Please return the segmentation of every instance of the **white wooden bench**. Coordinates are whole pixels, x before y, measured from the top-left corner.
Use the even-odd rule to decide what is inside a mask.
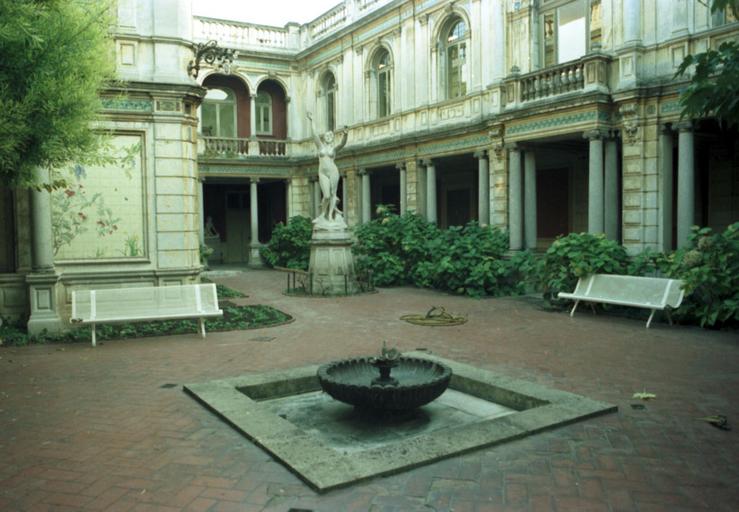
[[[558,298],[576,300],[570,314],[572,318],[580,301],[595,303],[594,302],[651,309],[651,313],[645,327],[649,328],[654,315],[657,310],[664,310],[667,314],[670,325],[672,322],[669,308],[676,308],[680,306],[684,296],[683,282],[679,280],[660,278],[598,274],[594,274],[579,279],[575,289],[573,293],[559,292]]]
[[[216,287],[214,283],[202,284],[131,288],[124,288],[89,290],[76,290],[72,292],[72,312],[70,323],[92,324],[92,346],[96,346],[96,323],[118,323],[138,321],[198,318],[201,336],[205,337],[204,318],[223,316],[223,311],[219,309]]]

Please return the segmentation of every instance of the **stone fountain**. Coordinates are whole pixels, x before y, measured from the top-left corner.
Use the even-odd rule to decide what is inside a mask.
[[[449,367],[441,363],[415,357],[403,357],[397,349],[388,349],[384,343],[380,357],[366,357],[347,359],[329,363],[318,368],[317,375],[321,388],[333,398],[361,409],[368,409],[378,412],[407,411],[426,405],[440,396],[447,389],[453,372]]]

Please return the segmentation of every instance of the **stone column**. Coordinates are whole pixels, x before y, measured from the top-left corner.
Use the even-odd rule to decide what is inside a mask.
[[[256,94],[249,94],[250,104],[250,133],[248,149],[248,154],[254,156],[259,156],[259,146],[256,137]]]
[[[200,219],[199,226],[199,236],[200,244],[203,245],[205,244],[205,226],[204,203],[204,184],[205,178],[198,178],[199,188],[199,215]]]
[[[361,193],[362,201],[361,199],[362,216],[361,223],[368,223],[371,219],[371,193],[370,187],[371,185],[369,172],[365,169],[360,169],[359,173],[361,177]]]
[[[399,214],[402,215],[406,212],[407,208],[407,175],[406,168],[404,163],[395,165],[399,172],[400,191],[399,196],[400,194]]]
[[[515,144],[509,148],[509,220],[508,224],[509,230],[510,250],[521,250],[523,247],[522,232],[522,218],[523,214],[521,198],[522,194],[521,157],[520,149]]]
[[[674,188],[673,175],[673,151],[674,139],[672,130],[669,126],[664,126],[660,134],[659,144],[661,185],[661,245],[662,251],[670,251],[673,247],[673,192]]]
[[[489,171],[489,165],[486,151],[482,150],[474,153],[474,155],[478,160],[478,222],[480,226],[486,226],[490,224],[490,194]]]
[[[638,43],[640,39],[641,29],[641,0],[623,0],[623,44]]]
[[[589,139],[589,167],[588,190],[588,233],[604,233],[604,187],[603,164],[603,134],[598,130],[594,130],[585,133],[585,138]]]
[[[677,247],[681,248],[688,245],[691,229],[695,222],[695,192],[694,187],[695,179],[694,156],[694,135],[692,122],[685,122],[678,125],[679,134],[678,143],[678,165],[677,188]]]
[[[524,167],[525,171],[524,178],[524,219],[525,249],[535,249],[537,245],[537,210],[536,169],[535,152],[532,150],[526,150],[524,154]]]
[[[258,236],[259,232],[258,209],[258,194],[257,185],[259,182],[259,178],[252,178],[250,181],[250,205],[251,237],[249,262],[249,266],[253,268],[258,268],[263,266],[259,250],[261,247]]]
[[[428,221],[435,224],[438,223],[437,203],[436,182],[436,171],[434,161],[428,158],[424,163],[426,167],[426,199],[427,213],[426,217]]]
[[[32,272],[25,277],[29,287],[31,313],[27,324],[28,334],[38,334],[46,330],[51,333],[63,331],[62,322],[58,313],[58,306],[57,285],[59,277],[55,270],[53,260],[53,237],[51,221],[51,196],[47,190],[31,190],[32,266]],[[34,168],[35,183],[40,184],[49,183],[50,179],[48,169]]]
[[[606,237],[612,240],[617,240],[618,236],[619,213],[618,204],[618,197],[619,193],[618,184],[618,147],[616,139],[610,138],[605,141],[604,186],[604,225]]]
[[[342,191],[341,204],[341,208],[340,208],[343,213],[345,221],[348,223],[349,214],[348,199],[348,186],[347,173],[345,172],[341,174]]]

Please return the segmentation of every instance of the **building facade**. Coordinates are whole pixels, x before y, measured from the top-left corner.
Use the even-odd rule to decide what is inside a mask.
[[[306,115],[313,112],[319,131],[348,129],[348,145],[336,158],[343,178],[339,196],[350,225],[369,220],[377,204],[393,204],[399,212],[415,211],[444,227],[475,221],[509,231],[511,250],[546,248],[557,235],[585,231],[605,234],[635,253],[648,248],[668,250],[685,244],[693,223],[721,229],[739,218],[739,162],[736,132],[723,132],[712,119],[681,119],[678,95],[685,83],[672,78],[683,57],[739,38],[739,23],[728,13],[711,13],[704,3],[686,0],[347,0],[305,25],[289,24],[281,28],[192,16],[188,0],[119,0],[115,34],[117,65],[123,86],[104,95],[103,127],[113,130],[121,165],[117,166],[118,182],[104,182],[107,169],[70,170],[88,195],[84,198],[97,228],[69,226],[53,220],[51,256],[58,316],[64,319],[71,289],[81,287],[196,281],[200,270],[198,248],[202,242],[214,248],[214,261],[259,265],[258,247],[269,239],[273,226],[294,215],[314,216],[319,199],[315,151]],[[5,299],[0,306],[5,314],[33,310],[33,246],[36,224],[33,194],[4,191],[0,204],[16,222],[0,234],[6,241],[0,276]],[[196,79],[187,72],[194,44],[212,41],[238,53],[228,66],[202,63]],[[52,211],[78,214],[80,188],[46,197]]]

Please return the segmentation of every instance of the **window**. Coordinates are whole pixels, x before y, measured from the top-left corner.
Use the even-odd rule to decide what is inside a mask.
[[[711,26],[714,27],[722,26],[726,24],[732,23],[737,21],[737,17],[733,14],[735,13],[729,5],[722,10],[717,10],[714,12],[710,13],[711,19]]]
[[[230,138],[236,137],[236,106],[235,95],[231,90],[224,88],[208,89],[201,108],[200,127],[202,135],[215,137]]]
[[[392,113],[391,90],[391,64],[389,52],[386,50],[381,50],[377,55],[375,61],[375,65],[373,70],[376,76],[377,96],[377,113],[378,117],[386,117]]]
[[[449,99],[464,96],[467,92],[466,88],[467,40],[469,36],[466,23],[462,19],[457,17],[452,20],[448,25],[449,28],[443,32],[443,38],[441,45],[443,52],[445,74],[444,78],[446,86],[446,97]]]
[[[272,135],[272,98],[270,94],[266,92],[259,92],[256,98],[255,107],[256,105],[256,130],[257,134],[266,135]]]
[[[601,0],[574,0],[562,4],[543,13],[541,23],[543,34],[542,40],[543,50],[543,63],[545,67],[578,59],[596,46],[601,44],[602,36]]]
[[[329,72],[324,77],[322,87],[323,96],[325,97],[325,110],[327,129],[331,131],[335,130],[336,124],[336,82],[333,74]]]

